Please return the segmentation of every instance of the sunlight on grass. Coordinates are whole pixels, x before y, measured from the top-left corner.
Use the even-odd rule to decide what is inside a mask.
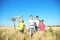
[[[30,37],[29,32],[30,31],[25,30],[25,33],[23,34],[18,31],[20,30],[15,29],[7,28],[5,29],[1,29],[0,32],[0,40],[60,40],[60,30],[53,30],[50,28],[47,30],[45,30],[44,35],[40,37],[41,33],[40,35],[40,31],[35,32],[32,38]],[[43,38],[43,39],[40,38],[44,37]]]

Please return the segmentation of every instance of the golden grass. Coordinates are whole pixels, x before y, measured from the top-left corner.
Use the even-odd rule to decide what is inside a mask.
[[[24,34],[20,33],[18,28],[14,29],[15,28],[10,28],[6,27],[6,28],[1,27],[0,30],[0,40],[60,40],[60,28],[59,30],[60,27],[53,27],[52,29],[48,27],[46,29],[43,36],[42,37],[40,31],[35,32],[32,38],[31,38],[29,34],[28,29],[25,29],[25,33]]]

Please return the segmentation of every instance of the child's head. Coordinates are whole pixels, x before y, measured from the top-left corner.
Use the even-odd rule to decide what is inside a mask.
[[[38,21],[42,24],[44,21],[45,20],[40,20]]]
[[[18,22],[23,23],[24,23],[24,20],[22,19]]]
[[[30,15],[30,19],[33,19],[33,17],[34,16]]]
[[[37,21],[39,18],[37,15],[36,17]]]

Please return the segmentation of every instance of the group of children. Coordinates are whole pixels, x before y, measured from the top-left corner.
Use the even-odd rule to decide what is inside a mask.
[[[30,15],[30,21],[29,19],[28,24],[30,32],[30,34],[31,38],[34,33],[34,28],[36,31],[41,30],[39,31],[44,32],[45,28],[45,26],[43,22],[45,21],[43,20],[39,20],[39,18],[40,17],[36,16],[36,20],[34,22],[33,17],[34,16]],[[19,24],[20,32],[24,33],[25,23],[24,25],[24,20],[22,18],[19,22]]]

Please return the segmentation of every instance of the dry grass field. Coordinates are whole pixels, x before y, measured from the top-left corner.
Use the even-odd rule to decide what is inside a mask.
[[[25,33],[21,34],[23,33],[20,33],[18,28],[15,29],[10,27],[0,27],[0,40],[60,40],[60,27],[52,27],[52,28],[50,27],[46,27],[46,29],[43,35],[41,37],[41,35],[40,31],[35,32],[32,38],[30,37],[28,29],[29,28],[25,29]]]

